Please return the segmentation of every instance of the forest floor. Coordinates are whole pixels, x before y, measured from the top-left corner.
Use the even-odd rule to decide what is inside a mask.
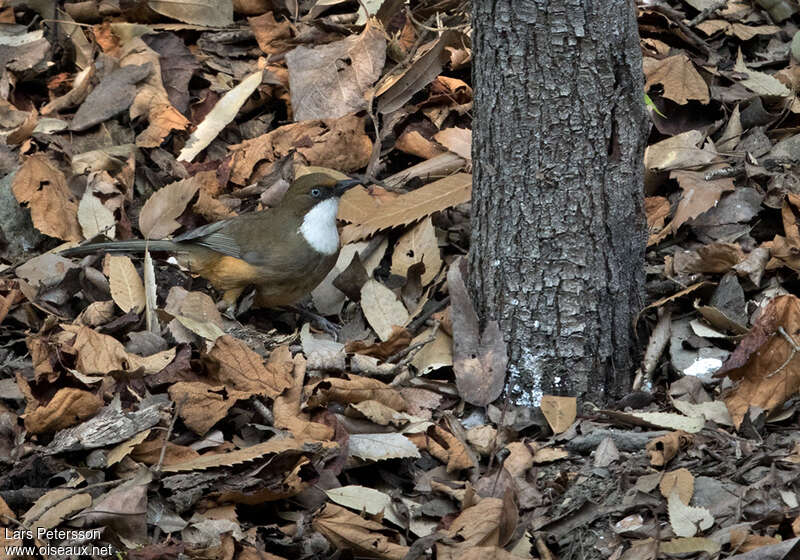
[[[504,348],[475,349],[480,336],[465,286],[463,259],[469,249],[472,104],[469,5],[456,0],[283,2],[279,0],[92,0],[74,3],[29,1],[0,8],[0,131],[0,270],[0,557],[171,558],[273,560],[360,558],[515,559],[795,558],[800,552],[800,433],[797,429],[800,376],[800,184],[795,166],[800,162],[800,19],[794,3],[704,0],[641,3],[638,10],[651,127],[646,157],[647,305],[638,319],[647,349],[636,391],[609,409],[579,408],[573,398],[546,396],[538,409],[519,408],[501,398],[503,378],[490,362]],[[336,327],[333,337],[294,312],[252,309],[252,293],[220,312],[219,295],[206,281],[155,255],[98,255],[68,259],[57,251],[101,235],[113,239],[158,238],[277,204],[294,177],[322,168],[373,179],[345,194],[340,205],[342,250],[334,270],[311,295],[309,305]]]

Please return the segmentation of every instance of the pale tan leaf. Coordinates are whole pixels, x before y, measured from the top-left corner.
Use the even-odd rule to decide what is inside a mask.
[[[670,523],[674,533],[680,537],[694,537],[698,531],[703,531],[708,529],[714,524],[714,519],[709,510],[702,507],[692,507],[687,505],[681,500],[677,488],[673,488],[668,500],[668,511]]]
[[[154,11],[182,22],[207,27],[225,27],[233,24],[233,0],[149,0],[148,4]]]
[[[351,434],[348,441],[348,451],[350,456],[369,461],[378,461],[401,458],[420,458],[420,453],[416,446],[406,437],[397,433],[373,433],[371,434]]]
[[[407,224],[447,208],[469,201],[471,197],[472,179],[471,174],[457,173],[424,186],[409,193],[386,200],[382,200],[370,194],[368,190],[360,187],[354,188],[343,197],[340,205],[339,218],[352,223],[342,230],[342,240],[346,243],[367,237],[381,230]]]
[[[544,395],[541,400],[540,407],[548,423],[555,434],[562,433],[571,426],[575,419],[577,414],[577,402],[575,397],[564,397],[549,395]]]
[[[67,184],[66,176],[43,154],[36,154],[26,159],[22,166],[13,178],[12,191],[17,201],[30,207],[32,221],[35,227],[44,234],[67,241],[78,241],[82,239],[80,226],[77,219],[78,202]]]
[[[49,491],[39,498],[24,515],[22,520],[25,527],[36,534],[39,528],[49,529],[59,525],[68,517],[90,506],[93,500],[89,493],[79,493],[73,489],[57,488]]]
[[[296,121],[340,117],[366,108],[365,93],[380,76],[385,63],[386,43],[384,32],[369,23],[360,34],[311,48],[301,45],[286,54],[286,63],[289,74],[292,110]]]
[[[119,256],[111,255],[108,262],[109,282],[112,299],[126,313],[133,310],[138,313],[145,308],[145,294],[144,285],[130,258],[126,256]]]
[[[187,205],[200,187],[200,182],[193,177],[189,178],[169,184],[156,191],[147,201],[142,208],[139,218],[139,226],[142,233],[147,239],[160,239],[173,232],[181,226],[176,220],[184,211]]]
[[[101,200],[92,193],[91,189],[87,188],[78,206],[77,216],[85,238],[89,239],[101,233],[112,239],[115,237],[115,220],[113,212],[104,205]]]
[[[363,286],[361,292],[361,306],[367,320],[382,340],[386,341],[391,338],[393,331],[392,326],[404,326],[408,321],[409,313],[394,293],[389,289],[375,280],[370,278]]]
[[[663,97],[670,99],[681,105],[685,104],[690,100],[696,100],[703,104],[707,104],[710,100],[710,96],[708,86],[703,78],[695,68],[693,63],[685,53],[680,54],[659,60],[648,57],[644,57],[644,71],[646,78],[645,91],[649,90],[653,85],[660,84],[664,87]]]
[[[438,273],[442,265],[437,237],[430,217],[427,217],[402,236],[396,243],[392,258],[391,273],[406,277],[410,266],[422,261],[425,266],[425,271],[420,278],[422,286],[427,285]]]
[[[453,127],[444,129],[434,135],[435,140],[450,151],[471,162],[471,155],[472,133],[471,129]]]
[[[249,75],[239,84],[224,95],[207,115],[192,134],[176,160],[191,162],[203,149],[207,147],[223,128],[234,119],[242,106],[261,83],[263,72],[260,70]]]
[[[144,276],[145,306],[146,327],[148,331],[158,334],[161,330],[159,321],[157,315],[156,284],[153,260],[148,249],[144,253],[143,272]]]
[[[297,440],[293,438],[275,438],[266,442],[229,452],[216,454],[207,454],[186,462],[162,467],[162,472],[184,472],[224,466],[232,466],[254,460],[269,454],[278,454],[286,452],[300,451],[307,454],[338,448],[338,444],[334,442],[317,442],[310,440]]]

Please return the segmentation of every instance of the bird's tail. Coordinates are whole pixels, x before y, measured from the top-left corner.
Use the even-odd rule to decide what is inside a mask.
[[[67,249],[60,252],[61,256],[77,256],[94,253],[111,252],[144,252],[146,249],[152,251],[177,251],[180,244],[170,240],[125,240],[123,241],[114,241],[91,243]]]

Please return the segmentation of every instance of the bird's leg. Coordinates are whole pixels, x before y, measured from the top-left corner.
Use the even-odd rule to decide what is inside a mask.
[[[245,288],[234,288],[224,292],[221,300],[217,302],[217,308],[224,314],[234,319],[236,315],[236,308],[237,302],[242,293]]]
[[[309,321],[315,326],[324,332],[333,336],[334,340],[338,340],[339,333],[342,327],[330,321],[321,315],[313,311],[302,305],[301,304],[288,306],[288,308],[297,313],[304,318]]]

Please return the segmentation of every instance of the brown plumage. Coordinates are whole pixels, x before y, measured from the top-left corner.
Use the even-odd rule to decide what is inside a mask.
[[[360,182],[352,179],[340,181],[324,173],[312,173],[300,177],[294,181],[277,207],[216,222],[182,234],[170,240],[154,240],[112,241],[88,244],[63,251],[62,255],[71,256],[97,252],[136,252],[145,250],[170,252],[192,272],[209,280],[214,287],[224,293],[223,298],[228,303],[234,303],[244,289],[251,285],[256,287],[255,306],[273,307],[295,303],[313,290],[331,270],[337,259],[339,247],[336,220],[339,196]]]

